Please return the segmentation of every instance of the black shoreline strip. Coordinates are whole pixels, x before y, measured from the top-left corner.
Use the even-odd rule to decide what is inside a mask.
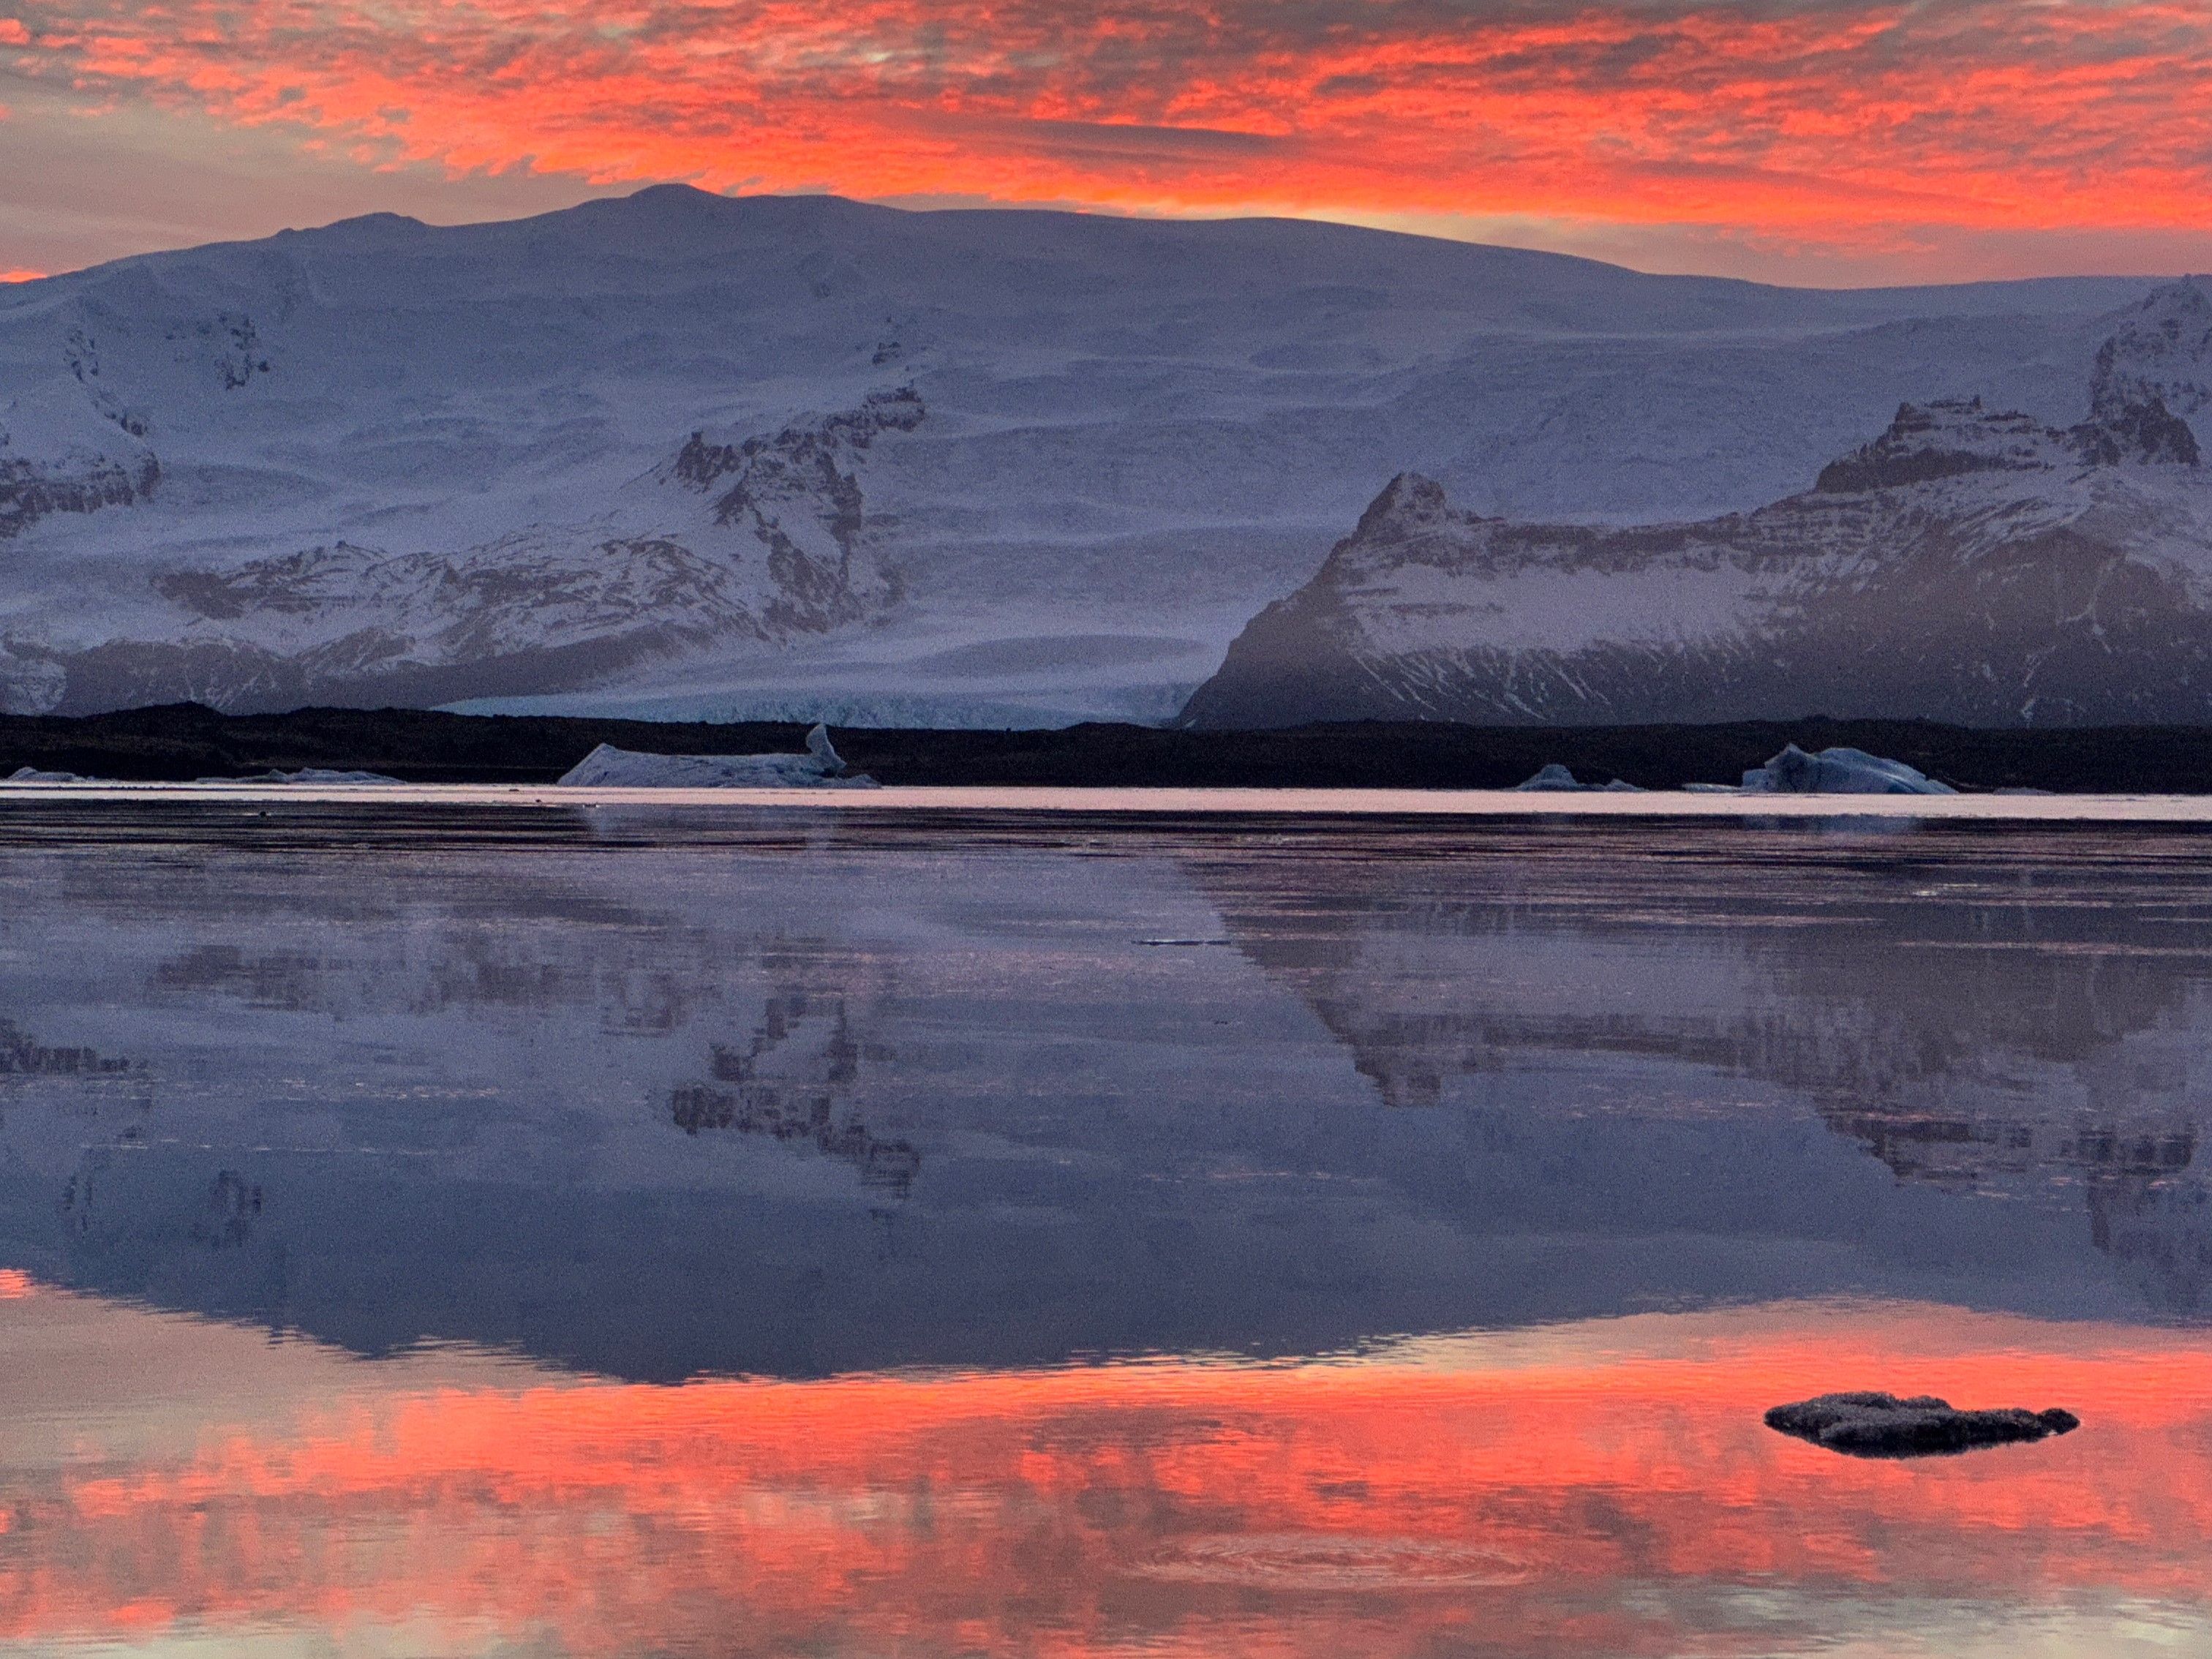
[[[1844,744],[1903,762],[1964,790],[2040,789],[2065,793],[2212,793],[2212,727],[2142,726],[1989,730],[1917,721],[1814,718],[1786,721],[1634,726],[1504,727],[1412,722],[1357,722],[1249,731],[1186,731],[1097,722],[1050,732],[836,728],[836,743],[853,769],[893,785],[1246,787],[1510,788],[1551,762],[1565,764],[1583,781],[1670,788],[1689,781],[1732,783],[1793,741],[1808,750]],[[73,717],[0,716],[0,777],[23,767],[133,781],[180,781],[314,768],[378,772],[413,782],[551,783],[599,744],[663,753],[801,752],[805,726],[798,723],[701,724],[554,717],[468,715],[424,710],[328,708],[229,715],[191,703]]]

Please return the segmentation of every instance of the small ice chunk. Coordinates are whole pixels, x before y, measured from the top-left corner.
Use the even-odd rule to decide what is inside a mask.
[[[1957,791],[1903,763],[1880,757],[1854,748],[1838,746],[1810,755],[1792,743],[1765,765],[1745,772],[1741,787],[1745,793],[1954,794]]]
[[[800,787],[874,787],[873,779],[849,775],[820,726],[821,748],[807,754],[704,755],[669,755],[629,751],[602,743],[558,781],[561,785],[576,787],[679,788]]]

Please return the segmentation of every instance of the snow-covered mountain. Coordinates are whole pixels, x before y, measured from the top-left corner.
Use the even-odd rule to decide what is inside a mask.
[[[1905,404],[1881,436],[1821,469],[1811,489],[1754,511],[1692,522],[1630,527],[1517,522],[1454,507],[1436,481],[1407,473],[1392,481],[1310,582],[1255,618],[1184,713],[1188,724],[1234,726],[1365,717],[1572,723],[1729,720],[1812,714],[1920,716],[1979,725],[2198,722],[2212,718],[2212,471],[2202,465],[2200,435],[2166,398],[2203,423],[2212,369],[2212,289],[2191,282],[2164,289],[2127,313],[2096,356],[2084,420],[2062,428],[1970,398]]]
[[[728,199],[667,187],[516,223],[438,229],[386,215],[246,244],[148,256],[0,292],[0,697],[9,708],[78,710],[190,695],[235,708],[322,702],[453,701],[672,714],[772,713],[994,723],[1171,714],[1255,609],[1308,577],[1381,479],[1414,468],[1480,511],[1601,526],[1742,510],[1789,492],[1905,401],[1967,395],[2070,426],[2114,319],[2152,283],[2081,281],[1862,293],[1796,292],[1717,280],[1654,277],[1559,257],[1291,222],[1150,222],[1049,213],[905,213],[825,198]],[[2104,378],[2155,384],[2178,413],[2206,375],[2172,367],[2185,318],[2116,343]]]

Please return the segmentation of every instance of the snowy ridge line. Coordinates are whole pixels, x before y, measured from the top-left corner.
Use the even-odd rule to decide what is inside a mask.
[[[1047,212],[908,212],[820,197],[726,198],[669,185],[509,223],[438,228],[383,215],[246,243],[144,256],[0,293],[0,709],[70,714],[191,699],[243,713],[331,702],[729,719],[781,712],[848,725],[988,726],[1172,716],[1262,605],[1304,584],[1385,479],[1418,472],[1483,516],[1585,529],[1699,522],[1783,499],[1880,429],[1901,403],[1978,398],[2061,434],[2160,401],[2172,423],[2208,418],[2207,292],[2141,277],[1833,292],[1640,274],[1584,260],[1297,221],[1148,222]],[[1595,663],[1507,688],[1511,708],[1614,696]],[[1398,653],[1408,708],[1445,707],[1452,674]],[[1743,583],[1724,570],[1660,615],[1733,614]],[[1597,565],[1578,575],[1635,621],[1652,600]],[[2050,447],[2028,431],[1976,448],[1955,466]],[[1562,583],[1514,595],[1524,613],[1559,609]]]
[[[1884,818],[2051,823],[2212,823],[2212,795],[1746,795],[1671,790],[1547,795],[1496,790],[890,786],[849,794],[800,787],[642,788],[463,784],[349,786],[103,782],[82,784],[22,783],[0,792],[0,829],[10,805],[169,801],[202,805],[337,805],[386,807],[494,805],[573,810],[613,806],[810,810],[844,812],[1148,816],[1272,819],[1413,817],[1431,818],[1576,817],[1789,819]]]

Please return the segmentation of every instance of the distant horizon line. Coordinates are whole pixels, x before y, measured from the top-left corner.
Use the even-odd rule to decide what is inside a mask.
[[[1567,260],[1661,281],[1702,281],[1786,291],[1840,294],[2028,286],[2069,283],[2186,283],[2207,274],[2185,269],[2078,270],[1915,282],[1796,283],[1748,277],[1709,270],[1654,270],[1620,260],[1526,242],[1460,236],[1324,213],[1214,211],[1152,212],[1104,204],[851,196],[832,190],[713,191],[686,180],[659,180],[629,185],[534,212],[440,220],[391,210],[369,209],[316,223],[280,227],[256,236],[216,236],[204,241],[148,247],[81,266],[50,271],[24,266],[0,269],[0,288],[26,285],[81,275],[132,261],[263,243],[287,235],[314,234],[372,220],[393,220],[428,231],[461,230],[557,219],[606,203],[629,203],[650,195],[684,193],[717,202],[819,200],[909,215],[994,214],[1063,216],[1149,225],[1267,223],[1325,228],[1405,240]]]

